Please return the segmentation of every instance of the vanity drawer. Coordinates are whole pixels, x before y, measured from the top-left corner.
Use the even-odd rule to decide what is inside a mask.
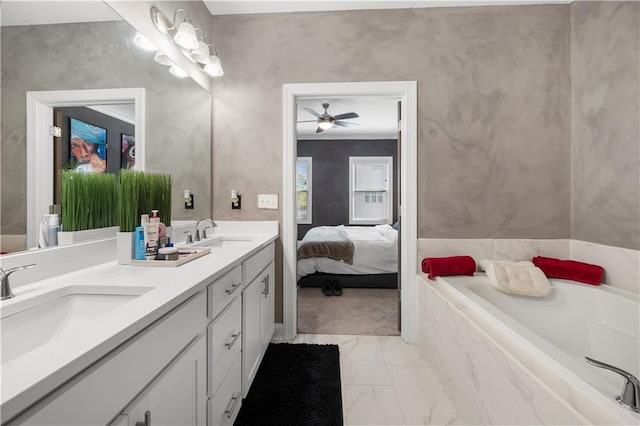
[[[216,317],[232,299],[241,293],[242,287],[242,267],[239,265],[218,279],[208,286],[208,318],[212,319]]]
[[[214,397],[209,399],[207,409],[207,423],[210,426],[225,425],[233,425],[242,404],[241,381],[241,366],[240,357],[237,357],[228,374]]]
[[[272,243],[267,246],[248,259],[243,263],[244,269],[244,282],[247,283],[251,282],[274,258],[275,254],[274,243]]]
[[[242,304],[239,296],[209,325],[207,330],[208,344],[208,366],[209,376],[208,385],[209,395],[215,394],[233,363],[240,353],[242,344],[241,331],[242,319],[241,310]]]

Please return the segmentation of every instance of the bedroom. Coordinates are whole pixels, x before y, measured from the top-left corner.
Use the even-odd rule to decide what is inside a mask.
[[[299,333],[399,335],[398,254],[398,113],[398,99],[391,97],[302,98],[297,98],[297,160],[296,164],[298,325]]]

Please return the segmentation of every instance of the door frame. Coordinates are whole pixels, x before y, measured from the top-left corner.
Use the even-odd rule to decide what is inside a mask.
[[[403,136],[400,147],[402,154],[400,165],[402,203],[397,212],[402,219],[401,234],[401,258],[399,262],[401,270],[401,301],[402,305],[401,320],[403,325],[401,334],[404,341],[408,343],[416,343],[417,290],[415,281],[417,256],[416,246],[417,240],[417,81],[390,81],[384,82],[316,83],[283,84],[283,192],[282,202],[283,214],[282,232],[283,260],[283,337],[287,340],[293,339],[297,332],[297,291],[296,268],[297,234],[295,180],[295,165],[297,154],[297,134],[296,125],[297,117],[296,98],[307,97],[387,96],[401,99],[402,119],[400,125]]]
[[[114,104],[133,101],[135,105],[136,170],[145,170],[145,88],[118,88],[114,89],[31,91],[26,92],[27,144],[27,250],[38,245],[38,225],[43,216],[49,212],[49,207],[53,202],[53,176],[52,137],[49,131],[53,123],[53,108],[58,107],[66,107]]]

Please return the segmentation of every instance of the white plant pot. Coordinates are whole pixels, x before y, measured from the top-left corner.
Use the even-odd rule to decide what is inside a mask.
[[[119,227],[115,226],[113,227],[109,227],[92,229],[80,231],[72,231],[68,232],[62,231],[58,232],[58,245],[61,246],[69,245],[82,242],[113,238],[115,237]]]
[[[130,265],[132,260],[135,255],[135,232],[117,232],[116,236],[117,240],[117,256],[118,264],[125,265]]]

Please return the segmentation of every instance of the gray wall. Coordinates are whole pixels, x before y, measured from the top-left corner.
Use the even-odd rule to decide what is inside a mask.
[[[397,216],[397,160],[397,140],[297,140],[297,157],[312,157],[312,224],[304,224],[298,225],[298,240],[302,239],[309,229],[316,226],[329,225],[349,225],[349,156],[393,156],[393,217],[394,222]]]
[[[571,41],[572,157],[573,172],[572,211],[572,238],[640,250],[640,61],[640,2],[573,2],[571,6]]]
[[[125,22],[104,22],[96,23],[6,27],[2,28],[1,138],[2,195],[1,234],[26,234],[26,91],[131,87],[144,87],[146,91],[146,164],[149,171],[172,173],[174,179],[173,210],[175,218],[191,218],[208,217],[210,213],[211,171],[210,159],[211,139],[211,95],[190,79],[178,79],[170,75],[166,68],[154,62],[151,53],[140,50],[132,42],[135,31]],[[182,195],[183,189],[192,189],[196,195],[195,210],[184,210]]]
[[[569,7],[565,5],[543,5],[464,8],[447,8],[214,16],[212,32],[225,66],[225,77],[214,82],[213,215],[220,219],[281,220],[281,211],[256,209],[257,193],[280,193],[282,185],[282,83],[411,80],[418,81],[418,237],[568,238],[570,226],[569,43]],[[243,195],[243,210],[229,210],[228,193],[233,187]],[[277,321],[281,319],[281,286],[277,286]]]

